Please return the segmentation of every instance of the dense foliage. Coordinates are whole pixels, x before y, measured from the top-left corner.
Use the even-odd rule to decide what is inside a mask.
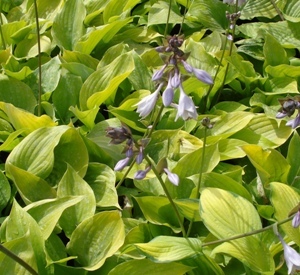
[[[0,274],[92,274],[111,275],[250,274],[288,274],[300,267],[300,256],[296,251],[300,243],[299,225],[300,177],[300,138],[296,129],[300,123],[298,90],[300,71],[300,6],[298,0],[250,0],[244,1],[192,0],[1,0],[0,57],[1,65],[0,86],[0,185],[1,237]]]

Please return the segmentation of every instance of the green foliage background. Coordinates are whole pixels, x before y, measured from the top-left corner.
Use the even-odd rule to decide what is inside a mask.
[[[231,49],[227,36],[229,24],[224,12],[234,13],[236,8],[217,0],[37,0],[40,38],[37,34],[35,0],[1,0],[0,55],[1,70],[0,81],[0,178],[1,244],[22,259],[39,274],[99,274],[103,275],[174,274],[286,274],[288,269],[282,264],[283,248],[272,231],[260,229],[287,218],[291,210],[298,205],[300,198],[300,138],[297,131],[285,125],[287,119],[279,120],[275,118],[280,106],[278,99],[298,94],[300,70],[299,54],[300,46],[300,6],[297,0],[249,0],[240,8],[241,14],[235,29],[235,39]],[[155,90],[151,77],[164,63],[155,47],[167,44],[164,34],[177,34],[181,26],[185,39],[182,50],[189,54],[188,61],[192,66],[206,71],[215,79],[212,89],[191,76],[182,83],[186,93],[193,98],[199,113],[198,120],[175,120],[176,108],[165,108],[145,150],[149,158],[156,164],[166,157],[169,169],[178,174],[180,181],[179,186],[173,186],[163,174],[162,178],[179,214],[179,219],[155,174],[150,171],[144,180],[134,180],[135,172],[148,164],[145,160],[140,166],[134,164],[129,173],[113,171],[115,164],[124,157],[122,145],[111,145],[105,131],[107,127],[118,127],[123,123],[128,125],[136,139],[142,138],[150,122],[149,118],[140,120],[135,104]],[[0,251],[0,274],[31,274],[26,269],[6,254]],[[281,225],[280,230],[286,240],[300,246],[300,232],[288,222]],[[262,233],[224,242],[209,243],[258,230]],[[205,117],[209,117],[214,127],[206,130],[200,122]],[[200,200],[197,191],[197,182],[200,182]],[[184,237],[181,222],[188,233]],[[156,113],[162,103],[159,98]],[[124,178],[121,186],[115,187]]]

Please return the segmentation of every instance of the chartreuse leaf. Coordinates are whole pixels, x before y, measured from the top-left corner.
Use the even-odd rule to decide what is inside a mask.
[[[54,198],[56,197],[56,193],[55,189],[50,186],[45,180],[29,172],[19,168],[11,163],[6,163],[5,167],[7,175],[12,179],[20,195],[25,203],[29,204],[33,202],[46,199]]]
[[[134,197],[142,211],[144,216],[149,222],[160,225],[164,225],[170,227],[173,231],[177,233],[181,231],[179,222],[178,221],[177,217],[175,214],[174,210],[171,206],[169,200],[165,197],[161,197],[148,196],[144,197]],[[181,219],[183,222],[183,217]]]
[[[80,202],[73,206],[65,210],[60,219],[59,224],[63,229],[66,235],[66,236],[70,237],[77,225],[85,219],[90,217],[94,215],[96,208],[96,202],[95,197],[93,191],[89,185],[82,179],[70,165],[68,165],[67,170],[58,185],[57,193],[58,198],[63,198],[67,196],[83,196],[83,198]]]
[[[16,250],[17,254],[22,258],[23,253],[27,256],[35,269],[37,268],[39,274],[49,274],[46,270],[46,263],[45,246],[43,236],[41,230],[36,222],[25,210],[20,207],[16,201],[14,201],[11,212],[9,216],[1,226],[1,231],[4,231],[2,237],[5,233],[5,238],[8,243],[9,248],[12,244],[12,248]],[[27,251],[23,251],[25,247],[18,242],[20,238],[31,247]],[[0,263],[4,263],[1,260]],[[7,273],[10,274],[11,272]],[[2,258],[2,252],[1,255]]]
[[[228,176],[223,174],[219,174],[214,172],[209,172],[211,173],[204,173],[203,175],[202,184],[204,188],[209,187],[211,187],[223,189],[234,193],[239,195],[243,197],[252,203],[252,199],[251,195],[245,187],[241,184]]]
[[[52,95],[53,104],[55,108],[57,113],[56,115],[64,124],[68,124],[73,114],[68,108],[78,105],[79,92],[82,85],[82,81],[80,77],[69,73],[65,73],[61,75],[58,85],[54,91]]]
[[[7,159],[6,165],[10,164],[27,171],[37,176],[42,178],[46,178],[51,173],[54,163],[54,149],[58,144],[62,135],[71,128],[68,126],[58,126],[56,127],[46,127],[40,128],[33,132],[23,139],[21,143],[16,146]]]
[[[86,15],[85,7],[82,0],[76,0],[72,1],[67,1],[64,5],[61,11],[56,16],[53,22],[52,31],[52,35],[55,41],[59,46],[68,50],[73,50],[76,43],[82,36],[85,32],[84,28],[83,21]],[[76,20],[73,19],[76,18]]]
[[[207,141],[208,143],[213,142],[220,139],[225,139],[246,127],[251,120],[253,118],[254,114],[248,112],[244,112],[238,111],[236,112],[232,112],[222,115],[214,120],[213,120],[215,123],[214,127],[210,130],[210,134],[208,136]]]
[[[79,38],[81,39],[76,43],[75,48],[76,51],[86,54],[90,54],[97,45],[100,42],[107,43],[115,36],[117,32],[132,20],[131,18],[127,18],[127,19],[115,21],[108,24],[97,27],[92,30],[85,35]]]
[[[193,175],[199,174],[200,168],[202,166],[202,172],[209,172],[213,170],[218,164],[220,160],[220,155],[218,149],[218,144],[216,143],[206,147],[205,152],[206,157],[202,158],[203,148],[200,148],[194,151],[183,156],[177,163],[171,172],[176,173],[180,178],[180,184],[177,186],[175,186],[167,180],[167,186],[170,193],[173,198],[180,198],[180,199],[189,197],[192,191],[196,187],[196,182],[192,181],[189,177]],[[202,159],[205,162],[202,163]]]
[[[68,208],[78,203],[85,198],[82,196],[75,197],[68,196],[62,198],[42,200],[37,202],[32,203],[24,208],[37,222],[42,232],[43,236],[45,240],[49,238],[63,212]]]
[[[180,263],[173,262],[171,263],[156,263],[147,259],[140,260],[133,260],[122,263],[118,265],[109,272],[108,275],[117,275],[121,274],[126,275],[137,275],[141,274],[146,275],[160,274],[169,275],[174,275],[174,274],[178,275],[185,274],[193,269],[193,267],[187,266]]]
[[[258,3],[257,1],[253,0],[248,0],[250,1],[246,1],[246,3],[244,7],[243,8],[241,18],[244,19],[251,19],[258,16],[261,17],[273,18],[274,17],[278,14],[277,13],[274,7],[270,1],[268,0],[262,0]]]
[[[297,178],[300,174],[300,169],[299,165],[300,161],[300,138],[297,132],[295,130],[294,134],[289,143],[287,158],[287,161],[290,165],[290,170],[288,176],[288,181],[291,185],[292,184],[297,180]]]
[[[266,73],[267,73],[273,77],[283,78],[286,77],[292,78],[296,78],[300,76],[300,67],[298,66],[294,66],[287,64],[279,64],[281,65],[273,66],[267,66],[265,69]]]
[[[133,245],[139,250],[148,258],[156,262],[161,262],[159,263],[177,261],[187,258],[197,256],[197,254],[202,254],[201,243],[200,239],[192,238],[187,238],[167,236],[159,236],[147,243],[137,243]]]
[[[114,96],[116,90],[121,82],[127,78],[134,69],[134,63],[133,58],[130,52],[117,57],[113,62],[106,66],[99,69],[95,72],[86,80],[81,89],[80,94],[80,105],[83,110],[91,109],[102,104],[106,100],[110,97]]]
[[[236,194],[217,188],[207,188],[202,191],[200,199],[200,215],[205,225],[209,230],[213,234],[219,239],[223,239],[237,235],[251,232],[262,228],[260,218],[254,206],[246,199]],[[274,274],[274,262],[271,254],[261,239],[261,235],[253,235],[247,237],[227,242],[216,247],[213,251],[213,253],[223,253],[231,255],[239,260],[254,271],[266,274]]]
[[[241,158],[245,156],[245,154],[241,149],[240,147],[247,144],[245,141],[236,139],[226,138],[228,139],[223,139],[219,141],[218,145],[220,154],[220,158],[223,162],[225,160],[232,159]]]
[[[10,199],[11,195],[11,188],[7,178],[6,177],[3,173],[4,172],[0,171],[0,212],[5,208]]]
[[[204,1],[196,1],[192,3],[187,14],[187,18],[188,18],[195,21],[200,22],[207,28],[223,31],[227,28],[228,22],[225,16],[224,15],[226,11],[226,5],[225,5],[218,1],[202,0]]]
[[[98,163],[90,163],[88,167],[87,173],[84,179],[89,185],[93,191],[94,195],[96,199],[96,207],[113,207],[120,208],[118,201],[118,197],[115,186],[116,178],[114,171],[111,168],[104,164]]]
[[[245,128],[230,137],[237,139],[241,139],[250,144],[255,144],[259,145],[263,148],[275,148],[282,144],[286,141],[293,131],[292,131],[291,127],[285,126],[286,122],[282,120],[279,124],[275,119],[269,118],[264,114],[256,114],[249,123],[246,128]]]
[[[72,105],[69,109],[82,123],[90,129],[93,129],[95,125],[95,119],[99,111],[99,107],[95,106],[94,108],[87,110],[83,111],[79,110],[77,106],[73,107]]]
[[[120,215],[119,211],[107,211],[105,212],[101,212],[91,217],[86,219],[81,223],[77,227],[73,232],[70,241],[67,246],[67,250],[70,256],[71,255],[77,256],[77,260],[84,269],[92,271],[101,267],[107,258],[113,255],[123,244],[125,236],[124,225]]]
[[[26,135],[39,128],[44,127],[50,126],[54,126],[56,125],[54,121],[48,116],[44,115],[38,117],[30,113],[18,108],[13,105],[8,103],[0,102],[0,109],[7,115],[8,119],[9,122],[13,125],[16,130],[23,129],[24,129]]]
[[[0,151],[11,151],[19,142],[18,136],[25,132],[25,129],[19,129],[21,130],[17,130],[11,133],[7,138],[0,146]]]
[[[275,38],[269,34],[266,34],[265,39],[265,43],[263,49],[265,58],[264,67],[268,66],[269,65],[274,66],[284,64],[289,64],[289,60],[288,58],[285,50]],[[276,54],[273,53],[276,52]]]
[[[11,78],[5,75],[1,74],[0,77],[0,101],[13,104],[14,106],[28,111],[29,112],[33,113],[37,102],[33,93],[29,86],[28,86],[24,83],[14,78]]]
[[[284,17],[288,20],[292,22],[299,22],[300,20],[300,9],[299,2],[296,0],[286,1],[283,11]]]
[[[174,200],[174,202],[177,206],[180,213],[187,219],[191,221],[199,221],[201,220],[198,209],[199,205],[199,201],[194,199],[176,199],[178,200]]]
[[[270,182],[271,194],[270,198],[272,204],[275,209],[275,217],[277,221],[279,221],[287,218],[292,209],[298,205],[300,201],[300,197],[299,190],[294,189],[288,185],[278,182]],[[298,245],[300,245],[300,241],[299,228],[294,228],[290,222],[286,222],[280,226],[284,231],[288,237],[294,241]]]
[[[287,181],[287,177],[290,169],[290,166],[286,159],[275,149],[265,149],[265,150],[261,147],[257,145],[246,145],[242,147],[242,148],[255,168],[260,177],[263,184],[267,184],[272,181],[276,181],[285,182]]]

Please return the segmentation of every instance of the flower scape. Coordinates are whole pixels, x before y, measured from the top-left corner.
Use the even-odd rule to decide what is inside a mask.
[[[55,0],[16,0],[1,1],[0,40],[1,75],[0,80],[0,239],[0,274],[81,275],[95,274],[108,275],[131,275],[140,274],[171,275],[300,274],[300,139],[299,135],[300,115],[300,6],[298,1],[268,0],[139,0]]]

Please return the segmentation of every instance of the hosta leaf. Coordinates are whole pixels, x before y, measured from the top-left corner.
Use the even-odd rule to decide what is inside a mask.
[[[60,219],[59,223],[65,232],[66,236],[70,237],[75,228],[79,224],[85,219],[90,217],[94,215],[96,208],[96,204],[95,197],[93,191],[89,185],[80,177],[72,167],[68,165],[67,171],[65,173],[58,185],[57,192],[58,198],[63,198],[67,196],[82,196],[83,198],[80,202],[73,206],[65,210]]]
[[[298,22],[300,21],[299,16],[300,18],[300,9],[299,2],[296,0],[292,0],[290,1],[286,1],[283,11],[284,17],[288,20],[294,22]]]
[[[2,74],[0,76],[0,101],[13,104],[14,106],[28,111],[32,113],[34,112],[34,109],[37,103],[34,95],[31,89],[24,83],[16,79],[12,78],[10,78]]]
[[[42,232],[44,239],[48,239],[55,227],[64,210],[80,202],[83,198],[82,196],[74,197],[66,197],[55,199],[42,200],[31,204],[24,208],[37,222]]]
[[[300,196],[299,191],[294,189],[288,185],[278,182],[271,182],[270,185],[271,191],[271,195],[270,199],[272,204],[275,209],[275,217],[277,221],[283,220],[287,218],[292,209],[298,205],[300,201]],[[294,241],[298,245],[300,245],[300,241],[299,228],[294,228],[290,222],[286,222],[280,226],[284,231],[288,237]]]
[[[135,198],[145,217],[148,221],[155,224],[164,225],[170,227],[175,232],[181,232],[180,225],[173,209],[169,201],[166,197],[157,197],[147,196],[145,197],[135,197]],[[181,219],[183,222],[183,217]]]
[[[217,188],[206,188],[201,192],[200,203],[200,215],[205,225],[217,238],[222,239],[249,232],[263,228],[262,227],[260,218],[254,206],[246,199],[233,193]],[[269,251],[261,240],[260,235],[254,235],[227,242],[222,244],[214,249],[213,253],[226,253],[238,259],[245,264],[245,265],[258,272],[270,272],[267,274],[273,274],[274,270],[274,261]],[[255,249],[256,253],[253,253],[253,246]]]
[[[80,37],[80,40],[76,43],[75,48],[75,50],[81,53],[88,54],[90,54],[97,45],[100,42],[104,43],[108,43],[115,35],[118,31],[132,20],[131,18],[127,18],[129,19],[115,21],[108,24],[104,25],[94,28],[84,36]]]
[[[102,266],[107,258],[111,256],[122,246],[125,237],[124,226],[119,211],[107,211],[105,212],[101,212],[91,217],[86,219],[80,224],[77,227],[73,232],[70,241],[67,246],[67,250],[70,256],[71,255],[77,256],[77,260],[84,269],[89,270],[96,270]]]
[[[0,212],[5,208],[10,199],[11,195],[11,188],[7,178],[6,177],[3,173],[4,172],[0,171]]]
[[[202,1],[197,1],[193,2],[189,9],[186,17],[192,20],[196,20],[197,22],[201,22],[206,28],[210,28],[210,29],[223,31],[227,28],[228,22],[225,16],[224,15],[226,11],[226,5],[223,4],[219,1],[204,0]]]
[[[270,18],[276,17],[277,13],[271,1],[267,0],[260,0],[259,4],[257,1],[253,0],[248,0],[242,11],[242,13],[241,18],[246,19],[251,19],[258,16]]]
[[[297,179],[300,174],[300,168],[298,164],[300,161],[300,138],[297,132],[294,132],[294,134],[290,141],[288,149],[287,160],[287,161],[290,165],[290,169],[288,177],[288,181],[290,184],[294,184],[292,183],[297,180]]]
[[[218,144],[220,155],[220,157],[222,161],[226,160],[231,159],[241,158],[245,156],[245,154],[241,149],[240,147],[247,144],[247,143],[241,140],[228,138],[229,139],[224,139],[220,140]]]
[[[198,209],[199,207],[199,201],[194,199],[176,199],[178,200],[174,200],[174,201],[177,206],[180,213],[187,219],[191,221],[199,221],[201,220]]]
[[[117,275],[121,274],[126,275],[137,275],[141,274],[146,275],[160,274],[169,275],[181,275],[185,274],[193,269],[193,267],[187,266],[180,263],[173,262],[171,263],[156,263],[151,261],[147,259],[142,259],[144,260],[134,260],[122,263],[118,265],[109,272],[108,275]]]
[[[252,203],[252,199],[250,194],[246,188],[241,184],[228,176],[223,174],[219,174],[214,172],[209,172],[211,173],[204,173],[202,183],[204,188],[209,187],[213,187],[223,189],[239,195],[243,197]]]
[[[121,18],[128,17],[130,14],[131,9],[137,5],[140,1],[141,0],[124,0],[126,1],[111,0],[106,6],[103,12],[103,19],[105,23],[112,22],[121,17]]]
[[[15,107],[14,105],[2,102],[0,102],[0,109],[7,115],[8,119],[8,120],[13,126],[16,130],[23,129],[25,129],[24,132],[26,135],[37,129],[41,127],[54,126],[56,125],[52,119],[49,116],[43,115],[39,117],[36,116],[21,109]]]
[[[86,15],[85,7],[82,0],[75,0],[71,1],[66,1],[61,11],[56,16],[53,22],[52,30],[52,34],[54,39],[59,46],[64,48],[68,50],[73,50],[76,43],[82,36],[85,32],[84,28],[83,21]],[[76,20],[73,19],[76,18]]]
[[[77,106],[73,107],[74,106],[70,106],[70,111],[85,125],[90,129],[93,129],[95,125],[94,121],[99,111],[99,107],[95,106],[95,107],[89,110],[84,111],[80,111]]]
[[[20,195],[25,203],[29,204],[33,202],[45,199],[54,198],[56,197],[56,193],[55,189],[50,186],[46,181],[39,177],[29,172],[19,168],[15,166],[10,163],[6,163],[5,167],[7,174],[13,181]]]
[[[32,247],[33,255],[35,259],[35,265],[33,265],[37,267],[39,274],[46,274],[46,257],[45,252],[44,241],[41,230],[36,222],[25,210],[21,208],[15,200],[14,200],[10,215],[5,221],[0,229],[5,231],[5,237],[9,244],[14,241],[16,241],[15,243],[19,244],[17,240],[23,237],[27,239],[29,243],[30,247]],[[22,253],[21,251],[17,251],[21,257]]]
[[[263,148],[275,148],[284,143],[288,138],[291,135],[292,131],[291,127],[286,126],[284,120],[279,123],[274,118],[269,118],[264,114],[256,114],[252,119],[246,128],[245,128],[230,137],[237,139],[241,139],[250,144],[255,144],[259,145]]]
[[[263,184],[267,184],[272,181],[286,182],[288,173],[289,173],[290,167],[289,163],[286,160],[279,152],[273,149],[269,149],[263,150],[260,146],[256,145],[246,145],[242,147],[242,148],[247,155],[251,162],[255,168],[261,179]]]
[[[98,163],[90,163],[87,172],[86,176],[84,179],[90,186],[92,188],[94,195],[96,199],[96,207],[115,207],[120,208],[118,201],[118,197],[115,186],[116,177],[114,172],[111,168],[104,164]]]
[[[106,100],[110,97],[114,96],[117,88],[122,81],[127,78],[134,69],[134,64],[131,52],[122,55],[117,58],[113,62],[106,66],[101,68],[92,74],[84,83],[80,92],[80,105],[82,110],[91,109],[102,104]]]
[[[11,164],[19,168],[27,171],[39,177],[46,178],[50,174],[54,164],[54,149],[57,145],[61,137],[69,128],[68,126],[60,126],[56,127],[47,127],[41,128],[33,132],[24,139],[23,139],[21,143],[16,146],[7,159],[6,164]]]
[[[188,238],[165,236],[158,236],[152,240],[148,243],[138,243],[133,245],[138,248],[146,257],[156,262],[161,262],[159,263],[177,261],[190,257],[194,257],[198,254],[202,254],[201,243],[200,239],[192,238]]]

